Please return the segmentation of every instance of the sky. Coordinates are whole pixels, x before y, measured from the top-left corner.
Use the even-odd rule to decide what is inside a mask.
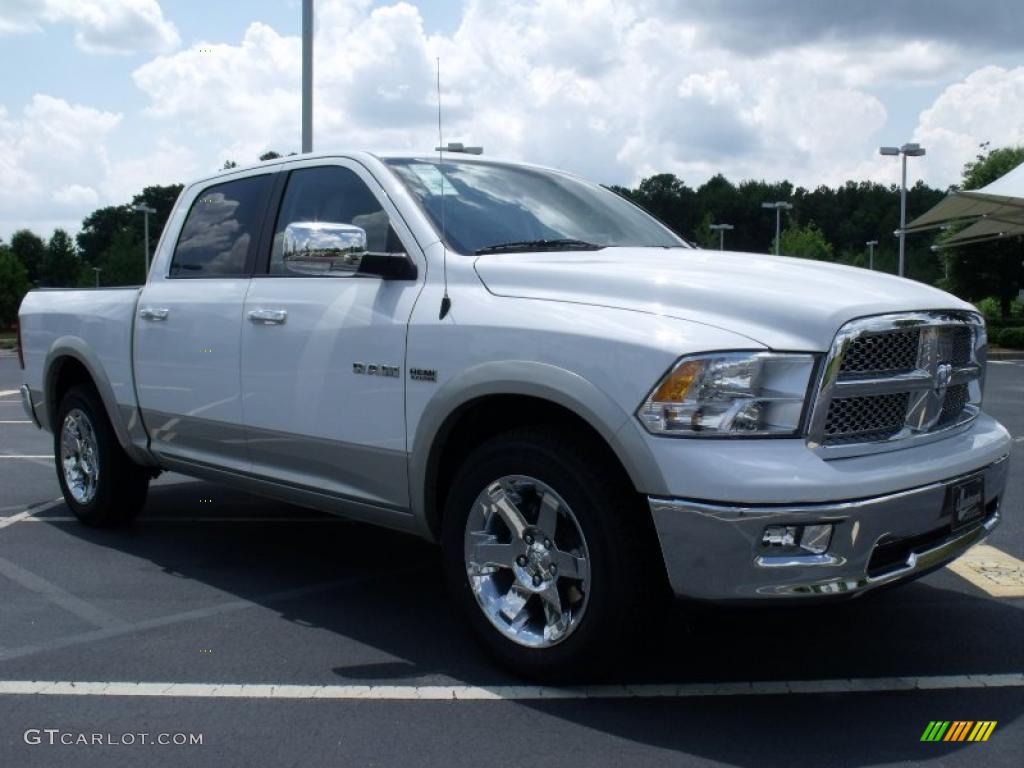
[[[437,144],[435,60],[440,57],[446,140],[484,145],[486,154],[564,168],[603,183],[632,184],[655,172],[672,172],[694,187],[719,172],[731,179],[789,180],[809,188],[854,179],[896,183],[899,161],[878,156],[878,145],[917,141],[928,154],[911,160],[910,177],[942,188],[955,183],[982,141],[997,146],[1024,144],[1024,17],[1017,0],[781,0],[419,0],[316,0],[314,145],[316,150],[428,150]],[[182,182],[214,172],[229,158],[248,165],[269,149],[284,153],[300,150],[300,0],[0,0],[0,239],[25,226],[46,237],[58,226],[76,233],[82,218],[98,206],[125,203],[146,185]]]

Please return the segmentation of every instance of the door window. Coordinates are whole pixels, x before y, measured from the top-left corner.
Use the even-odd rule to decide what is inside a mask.
[[[171,263],[170,276],[199,278],[208,277],[248,276],[251,271],[271,183],[271,174],[266,174],[229,181],[206,188],[193,203],[181,232]]]
[[[367,185],[351,170],[337,165],[296,169],[290,175],[277,219],[271,252],[269,271],[272,275],[293,275],[298,274],[289,268],[284,257],[285,231],[290,224],[323,225],[320,229],[328,229],[330,225],[343,225],[350,228],[355,227],[365,232],[366,251],[371,253],[404,251],[390,223],[388,215]],[[344,228],[335,226],[336,232]]]

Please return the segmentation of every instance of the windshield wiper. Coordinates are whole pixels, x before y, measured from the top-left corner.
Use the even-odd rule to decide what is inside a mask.
[[[478,249],[474,252],[478,255],[489,253],[535,251],[601,250],[603,246],[572,238],[563,238],[559,239],[545,239],[507,242],[488,246]]]

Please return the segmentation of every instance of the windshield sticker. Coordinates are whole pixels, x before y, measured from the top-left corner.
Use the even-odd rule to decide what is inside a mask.
[[[433,195],[441,195],[443,186],[444,194],[453,196],[459,194],[449,178],[443,174],[437,166],[426,164],[410,164],[408,167],[419,179],[426,187],[428,194]]]

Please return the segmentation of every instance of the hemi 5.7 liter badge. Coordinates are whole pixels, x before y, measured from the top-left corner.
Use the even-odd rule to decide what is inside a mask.
[[[436,382],[437,378],[437,372],[435,369],[409,368],[409,375],[412,380],[432,382]]]

